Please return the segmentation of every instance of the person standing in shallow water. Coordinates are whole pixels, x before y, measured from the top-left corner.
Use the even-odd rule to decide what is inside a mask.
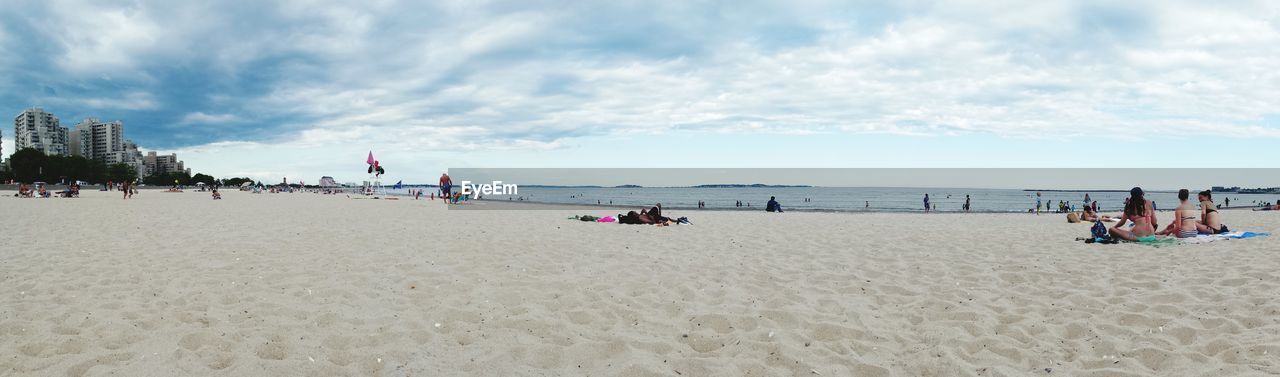
[[[923,200],[925,211],[927,212],[931,210],[929,195],[926,193],[924,196]]]
[[[970,203],[971,205],[970,199],[970,195],[966,194],[966,197],[965,202],[963,206],[963,210],[966,212],[970,212]]]

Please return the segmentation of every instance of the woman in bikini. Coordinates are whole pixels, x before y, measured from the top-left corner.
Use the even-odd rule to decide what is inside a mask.
[[[1155,241],[1155,231],[1154,225],[1155,215],[1150,201],[1145,200],[1143,189],[1136,187],[1131,190],[1131,195],[1117,224],[1108,230],[1113,237],[1130,241]],[[1123,229],[1122,227],[1131,220],[1134,224],[1133,229]]]
[[[1173,222],[1165,229],[1157,234],[1160,235],[1174,235],[1179,238],[1186,238],[1195,237],[1200,233],[1199,228],[1201,225],[1199,221],[1201,211],[1196,209],[1194,205],[1189,201],[1189,190],[1183,189],[1177,194],[1181,204],[1174,211],[1175,216]]]
[[[1200,203],[1201,211],[1201,223],[1199,226],[1199,232],[1203,234],[1211,234],[1228,233],[1227,227],[1221,223],[1221,215],[1218,211],[1212,200],[1211,191],[1206,190],[1198,193],[1198,199]]]

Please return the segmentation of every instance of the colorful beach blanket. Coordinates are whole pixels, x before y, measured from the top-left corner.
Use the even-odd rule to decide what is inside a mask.
[[[1242,232],[1229,232],[1229,233],[1209,235],[1200,235],[1195,237],[1180,239],[1183,243],[1195,244],[1199,244],[1225,240],[1240,239],[1268,236],[1268,233]]]
[[[1221,234],[1203,235],[1190,238],[1160,237],[1150,240],[1134,242],[1124,241],[1119,243],[1133,243],[1155,247],[1164,247],[1181,245],[1186,244],[1201,244],[1220,241],[1251,238],[1269,236],[1269,233],[1265,233],[1240,231]],[[1085,238],[1077,238],[1077,240],[1082,240],[1088,243],[1113,244],[1117,242],[1093,242],[1097,239]]]

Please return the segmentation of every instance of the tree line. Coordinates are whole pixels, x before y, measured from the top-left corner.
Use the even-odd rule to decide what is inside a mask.
[[[10,157],[8,170],[0,171],[0,181],[14,180],[20,182],[29,183],[41,181],[51,183],[70,183],[76,181],[83,181],[95,184],[136,180],[138,174],[131,166],[122,163],[108,164],[102,161],[78,156],[47,155],[35,149],[26,148],[16,152]],[[191,176],[185,172],[157,173],[144,177],[141,182],[148,185],[161,186],[181,185],[188,186],[201,182],[210,185],[238,186],[243,182],[254,182],[248,178],[235,178],[220,180],[208,175],[199,173]]]

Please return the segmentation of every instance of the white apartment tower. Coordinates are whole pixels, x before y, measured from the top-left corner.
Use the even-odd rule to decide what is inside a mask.
[[[58,118],[38,107],[34,107],[24,111],[16,116],[14,120],[15,134],[14,132],[15,149],[19,150],[27,148],[32,148],[38,150],[47,155],[69,155],[68,144],[68,132],[65,127],[61,127]]]
[[[124,129],[123,123],[119,121],[107,122],[102,122],[95,118],[88,118],[77,124],[68,137],[71,154],[104,161],[108,163],[126,162],[121,157],[120,153],[124,152],[126,148],[123,137]]]
[[[84,157],[103,161],[108,164],[122,163],[130,165],[137,171],[139,177],[143,177],[147,172],[143,163],[143,157],[136,144],[123,137],[124,131],[123,123],[119,121],[107,122],[102,122],[95,118],[88,118],[74,126],[76,127],[68,135],[68,145],[71,154]]]
[[[150,151],[143,159],[148,174],[165,173],[174,173],[185,172],[189,174],[189,170],[185,169],[183,161],[177,159],[176,154],[164,155],[158,155],[155,151]]]

